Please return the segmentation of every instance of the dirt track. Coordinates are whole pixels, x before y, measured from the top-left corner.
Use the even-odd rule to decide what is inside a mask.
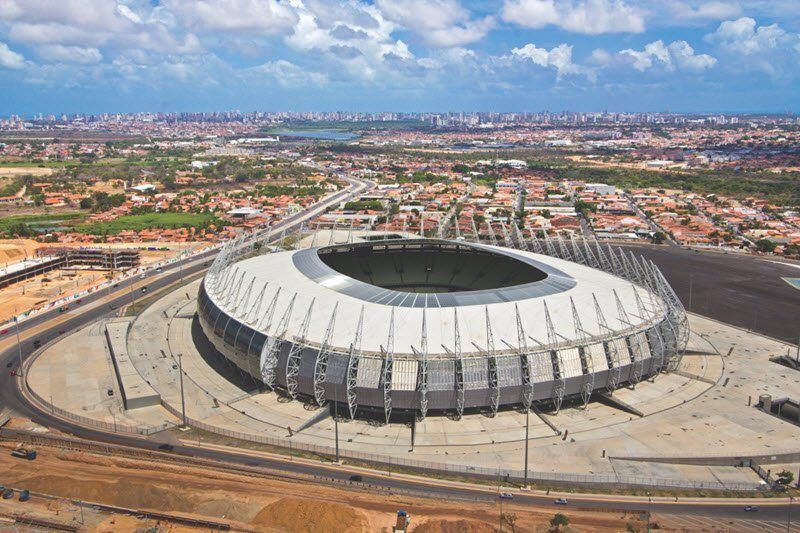
[[[497,531],[499,526],[499,510],[494,504],[431,501],[423,499],[373,494],[318,485],[307,485],[165,464],[156,465],[141,461],[40,448],[38,460],[30,462],[9,457],[7,446],[0,449],[0,470],[4,484],[61,496],[133,508],[194,515],[230,522],[236,529],[272,532],[305,532],[334,531],[347,533],[389,531],[397,509],[406,509],[412,516],[412,533],[480,533]],[[621,531],[630,523],[642,528],[639,516],[624,516],[617,513],[565,512],[572,522],[574,531]],[[545,531],[554,510],[519,506],[512,503],[504,505],[504,512],[516,515],[515,532]],[[129,530],[122,523],[127,517],[96,516],[92,530]],[[507,523],[503,531],[512,531]]]

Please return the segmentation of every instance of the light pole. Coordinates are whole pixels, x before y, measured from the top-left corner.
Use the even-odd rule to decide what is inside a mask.
[[[336,462],[338,463],[340,460],[339,443],[338,420],[338,401],[334,401],[334,414],[335,436],[335,444]]]
[[[526,487],[528,486],[528,479],[529,457],[529,417],[530,409],[526,409],[526,417],[525,440],[524,467],[524,481],[523,486]]]
[[[648,498],[648,502],[647,523],[647,532],[649,533],[650,532],[651,520],[651,509],[652,499],[650,493],[647,493]]]
[[[792,496],[789,496],[789,503],[787,511],[787,533],[791,533],[791,510],[792,506],[793,498]]]
[[[14,319],[15,323],[15,328],[17,344],[18,352],[18,366],[19,364],[18,372],[18,376],[23,377],[22,353],[20,337],[19,324],[19,317],[16,312],[16,307],[15,309],[15,315]]]
[[[186,428],[187,425],[186,420],[185,402],[184,389],[184,384],[182,368],[182,353],[178,353],[177,355],[179,362],[179,367],[180,385],[181,393],[182,415],[182,428]]]

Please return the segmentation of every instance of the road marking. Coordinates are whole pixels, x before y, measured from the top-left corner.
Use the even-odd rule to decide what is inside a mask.
[[[782,277],[782,279],[794,288],[800,290],[800,278],[794,278]]]

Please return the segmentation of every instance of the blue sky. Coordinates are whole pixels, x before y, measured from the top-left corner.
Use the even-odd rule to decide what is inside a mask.
[[[0,115],[23,113],[243,110],[276,110],[433,111],[464,110],[504,111],[579,110],[714,112],[800,112],[800,0],[88,0],[0,0]]]

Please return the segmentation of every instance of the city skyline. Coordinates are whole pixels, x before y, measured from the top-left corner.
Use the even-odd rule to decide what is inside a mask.
[[[603,0],[474,0],[328,1],[227,0],[216,2],[121,0],[62,1],[10,0],[0,5],[0,116],[44,114],[209,111],[225,109],[266,110],[439,112],[449,110],[504,112],[549,109],[588,111],[704,113],[795,113],[800,102],[795,88],[800,80],[800,6],[791,1]]]

